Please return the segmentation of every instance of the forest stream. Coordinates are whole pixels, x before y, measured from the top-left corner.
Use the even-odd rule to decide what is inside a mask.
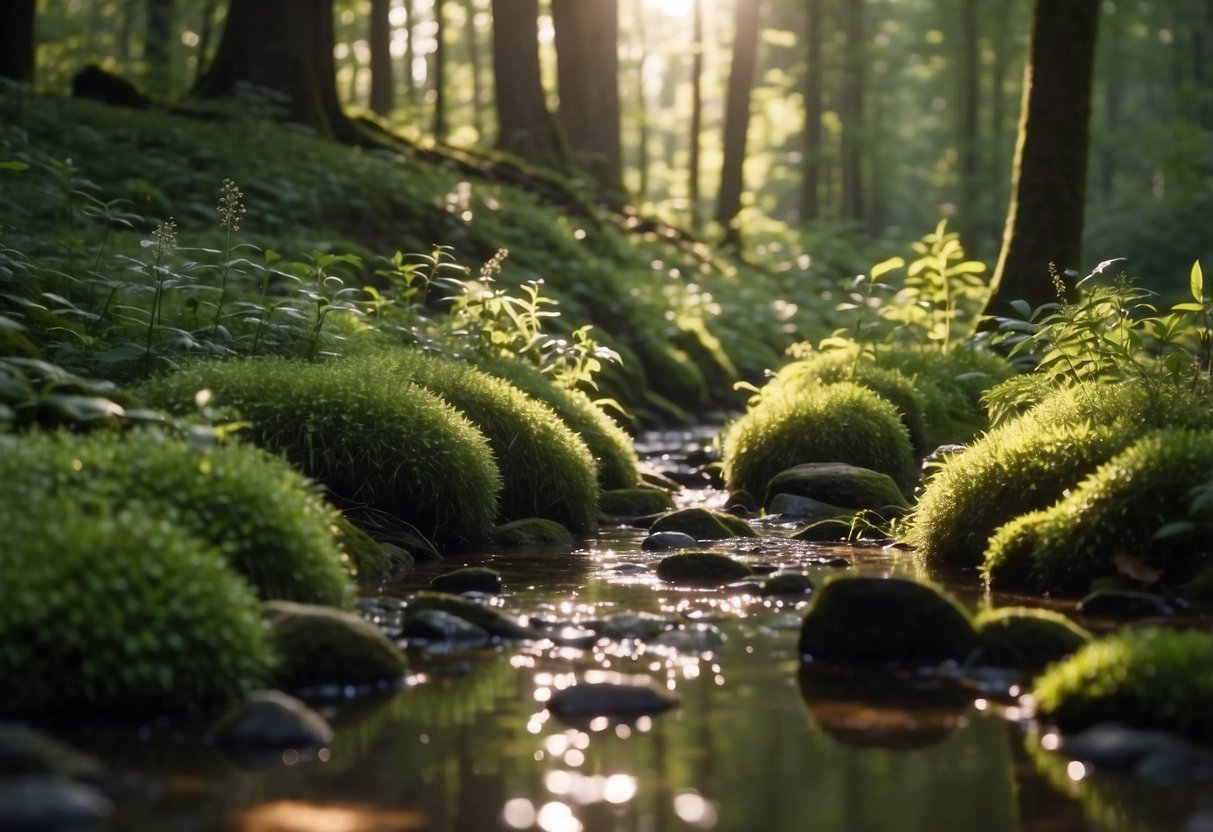
[[[801,664],[795,641],[807,598],[775,600],[733,589],[686,589],[662,583],[651,570],[661,555],[641,550],[644,530],[616,526],[576,549],[487,552],[423,564],[360,606],[390,633],[401,601],[456,565],[489,565],[502,575],[505,592],[492,603],[559,633],[559,638],[461,649],[409,649],[410,671],[400,689],[319,704],[336,729],[332,744],[309,755],[293,752],[237,761],[196,735],[166,728],[92,730],[67,738],[104,759],[121,781],[108,829],[271,832],[393,832],[412,829],[666,832],[685,829],[921,832],[1053,832],[1203,829],[1213,805],[1206,785],[1157,785],[1130,778],[1089,777],[1082,767],[1041,749],[1049,743],[1007,694],[1006,679],[949,686],[926,676],[891,693],[873,679],[841,682]],[[836,569],[882,573],[915,569],[910,552],[877,544],[827,545],[792,542],[770,528],[759,539],[727,541],[714,546],[761,570],[776,567],[806,572],[816,584]],[[659,716],[565,722],[551,715],[545,705],[553,693],[577,682],[645,677],[677,695],[680,704]],[[600,639],[580,624],[623,613],[649,613],[683,625],[681,639]],[[645,435],[637,445],[656,465],[677,468],[682,450],[703,440],[695,431]],[[983,596],[975,576],[933,576],[971,607]],[[708,487],[683,491],[679,504],[719,506],[724,493]]]

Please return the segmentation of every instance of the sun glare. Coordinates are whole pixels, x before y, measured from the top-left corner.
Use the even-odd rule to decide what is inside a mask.
[[[646,0],[646,4],[653,10],[661,12],[674,17],[688,16],[691,13],[694,0]]]

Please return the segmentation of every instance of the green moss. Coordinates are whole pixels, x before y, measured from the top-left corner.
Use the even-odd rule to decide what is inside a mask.
[[[572,546],[575,541],[573,535],[562,525],[554,521],[541,518],[524,518],[495,527],[490,536],[490,542],[496,545],[511,547],[538,546]]]
[[[1213,529],[1195,522],[1183,533],[1157,538],[1154,533],[1169,523],[1187,520],[1191,489],[1208,482],[1213,466],[1213,433],[1177,429],[1155,432],[1138,441],[1097,470],[1054,505],[1020,520],[1015,531],[992,539],[986,568],[995,579],[1002,564],[1027,559],[1032,587],[1040,591],[1072,595],[1085,594],[1094,578],[1117,572],[1113,557],[1120,552],[1134,556],[1148,567],[1160,570],[1169,581],[1182,582],[1191,578],[1208,562],[1203,555],[1213,544]]]
[[[753,573],[748,566],[732,558],[722,554],[706,552],[687,552],[667,556],[660,561],[656,569],[657,576],[666,582],[717,586],[747,577]]]
[[[324,503],[316,489],[284,461],[253,447],[234,444],[197,448],[150,428],[120,434],[100,430],[84,436],[66,433],[29,433],[7,438],[0,453],[0,501],[25,506],[42,500],[83,502],[100,512],[138,504],[153,520],[168,510],[195,536],[214,546],[263,598],[279,598],[340,606],[350,604],[353,589],[335,537],[337,514]]]
[[[743,489],[756,494],[765,493],[769,480],[779,472],[798,464],[810,462],[844,462],[887,474],[901,485],[907,485],[913,477],[911,448],[906,431],[893,405],[869,390],[848,382],[819,387],[802,395],[767,401],[750,410],[726,430],[723,437],[723,474],[729,490]]]
[[[1207,633],[1144,628],[1123,630],[1087,645],[1068,659],[1052,666],[1035,681],[1033,693],[1040,713],[1066,731],[1079,730],[1101,722],[1114,721],[1141,728],[1155,728],[1206,741],[1213,740],[1213,639]]]
[[[215,407],[232,407],[251,424],[245,432],[258,445],[283,454],[299,468],[351,503],[368,505],[401,518],[440,545],[459,545],[484,540],[493,526],[501,481],[485,436],[459,412],[427,389],[395,379],[380,362],[359,360],[314,364],[277,360],[244,360],[195,366],[143,386],[139,392],[148,402],[178,413],[190,413],[197,390],[211,389]]]
[[[1090,634],[1060,613],[1036,608],[1010,607],[984,610],[974,618],[983,663],[997,666],[1037,670],[1074,652],[1091,640]]]
[[[912,380],[922,394],[924,405],[923,415],[928,446],[964,441],[988,425],[982,399],[988,389],[1014,375],[1016,371],[1006,359],[988,350],[957,347],[946,353],[888,348],[878,352],[877,362],[880,366],[894,368]]]
[[[891,477],[875,471],[843,463],[806,463],[781,471],[770,479],[763,505],[770,508],[772,496],[781,493],[803,496],[846,509],[881,509],[895,513],[909,505]]]
[[[600,497],[600,507],[603,512],[614,517],[639,517],[669,511],[674,505],[669,493],[661,489],[646,486],[642,487],[615,489],[604,492]]]
[[[126,507],[101,511],[76,499],[58,498],[19,503],[0,499],[0,526],[6,531],[0,558],[0,677],[8,680],[0,692],[0,713],[23,717],[81,715],[148,718],[157,714],[216,710],[268,681],[274,659],[271,644],[261,620],[258,602],[246,583],[226,566],[219,552],[173,520],[172,513],[131,501]]]
[[[383,575],[390,569],[391,559],[383,547],[364,531],[356,526],[343,515],[337,515],[334,522],[338,544],[351,562],[355,575],[364,580],[371,580]]]
[[[407,666],[403,653],[379,628],[352,613],[323,607],[285,602],[271,602],[266,608],[279,656],[274,678],[276,685],[292,690],[329,685],[366,685],[400,680]]]
[[[650,528],[650,533],[667,532],[682,532],[698,540],[720,540],[734,538],[749,538],[758,536],[752,527],[742,519],[726,513],[700,508],[688,508],[674,511],[659,517]]]

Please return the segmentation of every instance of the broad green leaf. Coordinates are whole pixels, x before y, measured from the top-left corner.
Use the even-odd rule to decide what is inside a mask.
[[[1193,299],[1199,304],[1203,304],[1203,274],[1199,259],[1193,263],[1190,274],[1190,288]]]
[[[874,281],[878,279],[889,272],[902,267],[905,265],[905,259],[899,256],[894,256],[873,266],[870,271],[869,278]]]

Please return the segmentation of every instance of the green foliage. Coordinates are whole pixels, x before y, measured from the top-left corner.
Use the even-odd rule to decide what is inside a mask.
[[[1066,731],[1080,730],[1099,723],[1113,721],[1136,727],[1161,729],[1200,740],[1213,740],[1213,637],[1195,630],[1182,632],[1152,628],[1126,629],[1089,644],[1066,660],[1050,668],[1035,681],[1033,693],[1040,714]]]
[[[1021,519],[1014,533],[994,536],[989,550],[987,570],[997,583],[999,569],[1011,569],[1013,574],[1028,574],[1034,589],[1061,594],[1085,594],[1092,579],[1117,572],[1114,558],[1126,555],[1161,573],[1168,582],[1185,583],[1207,564],[1206,553],[1213,544],[1213,526],[1207,505],[1198,506],[1199,523],[1191,519],[1189,502],[1194,488],[1208,484],[1213,466],[1213,433],[1177,429],[1150,433],[1107,462],[1052,506]]]
[[[922,394],[924,404],[923,417],[926,433],[927,447],[966,439],[988,425],[982,400],[985,391],[1012,376],[1016,371],[1006,359],[989,350],[975,347],[955,346],[944,354],[893,348],[883,349],[878,355],[878,364],[897,370],[912,380]]]
[[[9,681],[0,695],[0,712],[9,716],[71,719],[92,716],[147,718],[153,714],[215,711],[268,680],[274,659],[257,601],[246,583],[226,566],[219,550],[197,537],[164,506],[132,500],[122,507],[105,511],[73,499],[7,500],[0,500],[0,522],[7,538],[0,555],[0,673]]]
[[[349,605],[353,591],[334,535],[336,516],[312,485],[282,460],[251,447],[236,444],[202,445],[168,437],[158,430],[142,429],[120,434],[99,430],[84,436],[65,433],[30,432],[5,439],[0,459],[0,491],[6,492],[2,500],[19,507],[43,500],[57,505],[80,503],[99,513],[137,505],[153,518],[164,515],[215,550],[265,598],[279,598],[338,606]]]
[[[802,395],[766,401],[753,408],[726,429],[722,441],[724,478],[729,490],[745,490],[755,494],[764,493],[769,479],[784,469],[806,462],[845,462],[885,473],[904,487],[911,479],[912,453],[907,433],[894,406],[867,389],[851,383],[840,383],[820,387]]]
[[[382,361],[355,359],[316,364],[274,359],[233,361],[195,366],[143,385],[138,392],[145,401],[178,413],[188,413],[198,390],[210,390],[217,405],[231,408],[251,423],[247,433],[255,444],[283,454],[309,476],[321,482],[343,500],[389,512],[411,524],[423,534],[442,544],[469,543],[486,539],[496,515],[500,476],[485,437],[463,416],[432,392],[394,377]]]
[[[1061,614],[1050,610],[1022,607],[1004,607],[983,610],[974,619],[982,663],[997,666],[1037,670],[1074,652],[1091,640],[1091,634]]]

